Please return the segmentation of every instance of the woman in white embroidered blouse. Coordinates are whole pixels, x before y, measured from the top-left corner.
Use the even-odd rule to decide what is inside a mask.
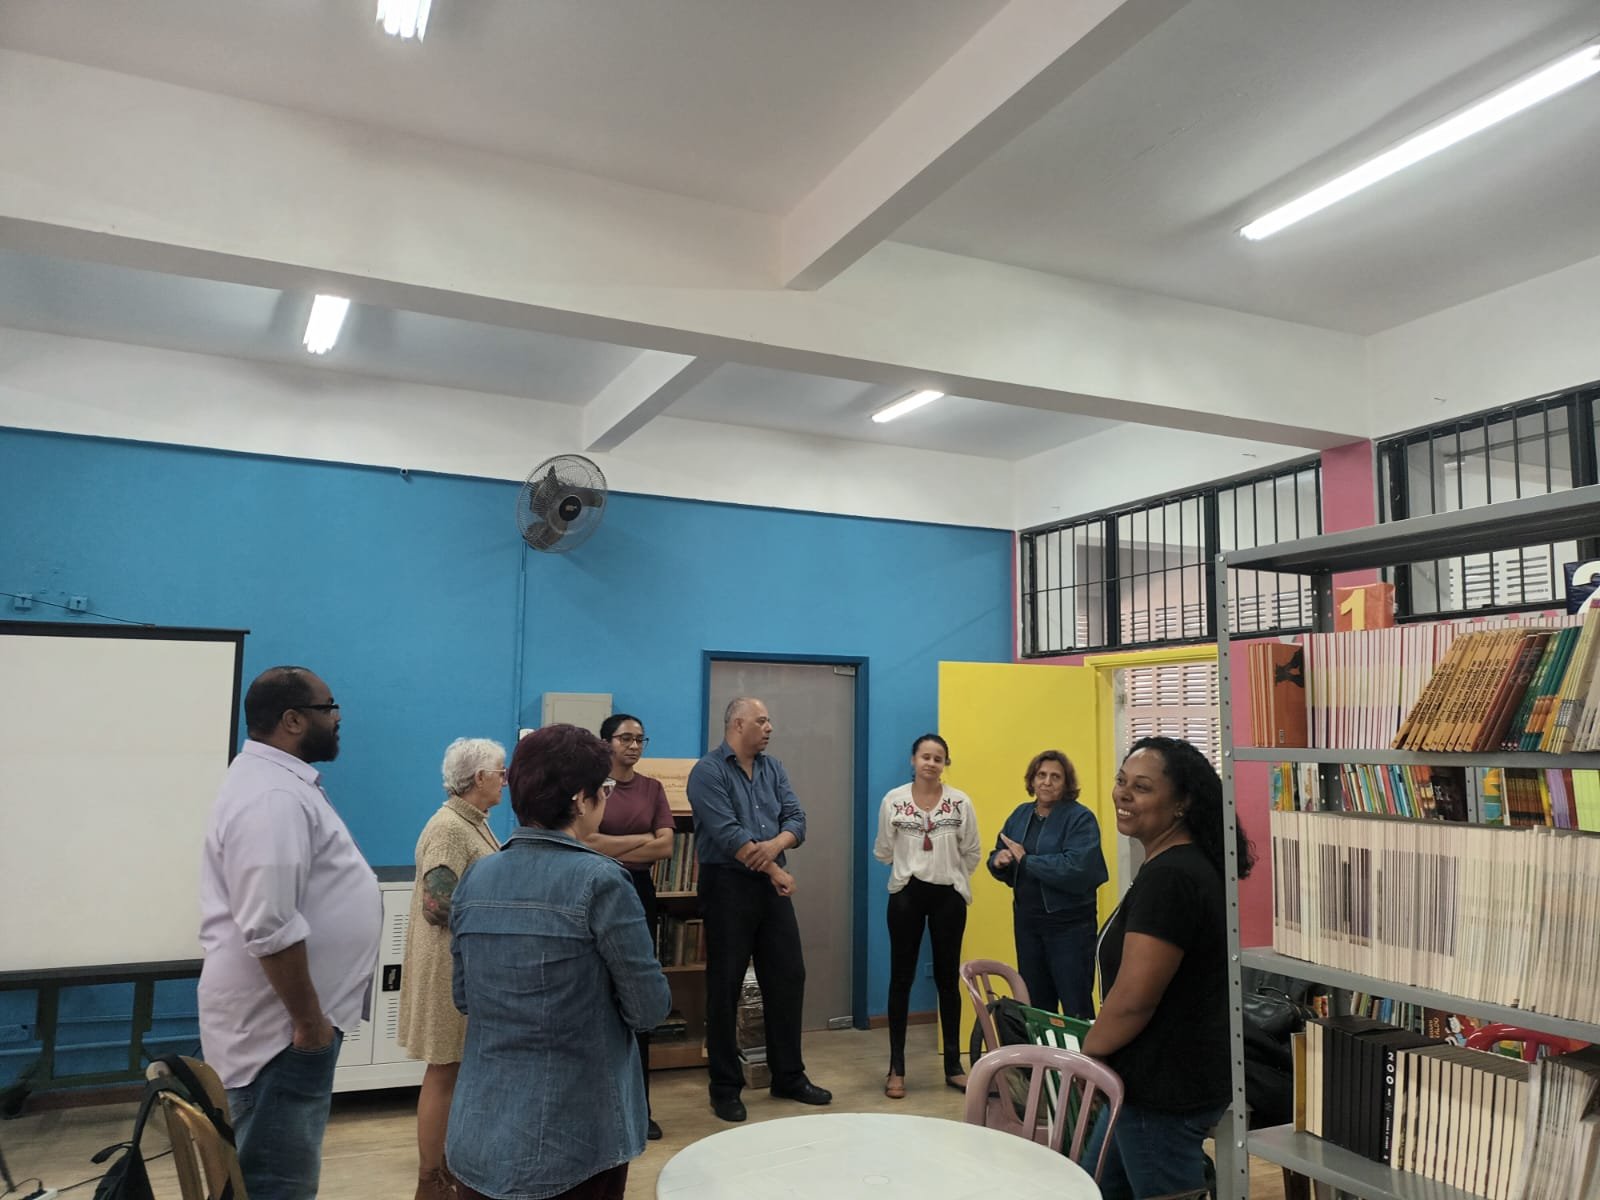
[[[960,1057],[958,976],[967,906],[971,903],[970,877],[983,855],[973,804],[965,794],[944,784],[941,776],[950,762],[948,744],[935,732],[918,737],[911,748],[912,782],[893,789],[883,799],[874,851],[876,859],[891,866],[887,919],[891,952],[888,1015],[891,1063],[885,1084],[885,1095],[895,1100],[905,1097],[905,1043],[910,993],[924,932],[928,929],[943,1037],[946,1083],[962,1091],[967,1083]]]

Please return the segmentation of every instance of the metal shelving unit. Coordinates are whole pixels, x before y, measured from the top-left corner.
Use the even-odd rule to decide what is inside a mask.
[[[1219,1198],[1241,1200],[1249,1195],[1249,1152],[1368,1200],[1470,1200],[1467,1193],[1374,1163],[1312,1136],[1281,1128],[1246,1134],[1241,968],[1251,966],[1360,991],[1462,1012],[1505,1017],[1521,1024],[1588,1041],[1600,1041],[1600,1027],[1496,1006],[1427,989],[1346,972],[1240,945],[1234,763],[1238,761],[1303,761],[1323,763],[1502,765],[1600,768],[1600,754],[1433,754],[1386,750],[1327,750],[1234,748],[1230,695],[1231,681],[1228,622],[1218,621],[1218,655],[1229,927],[1232,1106],[1217,1131]],[[1217,556],[1216,612],[1227,615],[1229,570],[1235,568],[1300,574],[1309,576],[1318,631],[1333,628],[1333,574],[1595,536],[1600,526],[1600,485]]]

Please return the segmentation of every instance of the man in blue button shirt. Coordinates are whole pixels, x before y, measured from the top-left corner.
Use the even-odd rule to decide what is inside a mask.
[[[696,764],[687,780],[700,868],[698,889],[706,939],[706,1035],[711,1105],[718,1118],[737,1123],[747,1116],[740,1095],[744,1081],[736,1044],[736,1007],[746,968],[752,959],[762,994],[772,1096],[814,1105],[830,1104],[832,1094],[808,1081],[800,1051],[805,971],[799,933],[791,899],[795,881],[785,868],[785,851],[803,843],[806,819],[781,762],[764,754],[774,726],[761,700],[739,697],[725,711],[725,741]]]

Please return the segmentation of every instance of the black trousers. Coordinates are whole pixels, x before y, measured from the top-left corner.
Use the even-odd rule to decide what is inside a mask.
[[[967,918],[967,904],[952,885],[934,885],[912,876],[904,888],[889,895],[887,917],[890,940],[890,973],[888,1008],[891,1073],[905,1075],[905,1045],[910,995],[925,927],[931,939],[933,975],[937,992],[946,1076],[961,1074],[959,969],[962,939]]]
[[[737,866],[702,865],[698,887],[706,942],[706,1033],[710,1093],[714,1099],[738,1097],[744,1082],[736,1041],[736,1007],[747,965],[753,962],[763,998],[767,1060],[774,1088],[796,1088],[806,1079],[801,1050],[801,1033],[805,970],[799,932],[791,899],[778,895],[767,878]]]
[[[646,921],[649,928],[653,945],[656,941],[659,923],[659,907],[651,874],[647,871],[635,871],[630,869],[629,874],[643,907]],[[643,1073],[645,1091],[648,1105],[650,1076],[649,1057],[650,1034],[647,1030],[636,1033],[640,1061]]]

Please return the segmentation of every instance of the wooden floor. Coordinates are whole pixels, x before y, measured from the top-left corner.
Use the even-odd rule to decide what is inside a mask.
[[[413,1195],[416,1178],[414,1089],[337,1095],[325,1144],[320,1196],[327,1200],[366,1200],[376,1197],[403,1199]],[[964,1096],[944,1085],[931,1025],[916,1025],[908,1032],[908,1098],[892,1102],[881,1094],[887,1059],[887,1034],[884,1030],[819,1032],[806,1036],[805,1047],[810,1078],[834,1092],[832,1111],[897,1112],[961,1119]],[[92,1153],[129,1135],[136,1105],[120,1104],[29,1113],[0,1125],[0,1145],[17,1180],[41,1176],[48,1187],[62,1189],[103,1171],[89,1162]],[[670,1157],[688,1143],[727,1127],[709,1111],[704,1070],[656,1072],[652,1082],[653,1109],[666,1134],[630,1166],[628,1200],[653,1198],[657,1174]],[[772,1100],[763,1089],[745,1091],[750,1120],[757,1121],[809,1111],[793,1103]],[[1258,1161],[1252,1164],[1252,1196],[1260,1200],[1282,1200],[1283,1192],[1277,1169]],[[169,1158],[151,1163],[151,1178],[158,1198],[178,1196]],[[166,1148],[165,1132],[158,1119],[146,1133],[146,1157]],[[92,1186],[73,1192],[70,1200],[88,1200]]]

